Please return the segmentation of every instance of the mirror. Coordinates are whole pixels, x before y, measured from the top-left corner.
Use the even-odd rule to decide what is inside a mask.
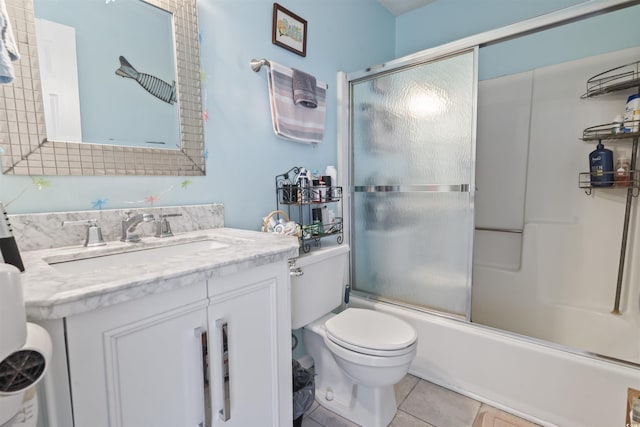
[[[47,139],[53,141],[83,142],[170,149],[180,149],[178,105],[175,101],[176,68],[175,63],[172,13],[140,0],[123,0],[107,2],[103,0],[33,0]]]
[[[14,65],[15,78],[12,84],[0,86],[0,97],[5,106],[5,114],[0,113],[0,145],[3,149],[2,170],[4,174],[23,175],[169,175],[188,176],[205,175],[204,141],[201,98],[196,0],[140,0],[71,2],[74,6],[62,6],[61,1],[38,0],[35,16],[60,23],[61,19],[52,16],[71,10],[77,15],[80,2],[83,8],[90,3],[114,11],[127,6],[127,16],[145,14],[145,24],[133,22],[130,26],[131,32],[142,29],[150,33],[150,19],[164,32],[162,36],[154,33],[155,44],[137,37],[120,38],[118,26],[111,25],[111,32],[95,30],[95,35],[111,39],[111,50],[91,61],[82,52],[82,30],[75,31],[78,66],[79,95],[75,99],[76,109],[59,103],[45,76],[51,58],[59,56],[46,48],[47,42],[37,33],[43,46],[36,46],[36,23],[33,3],[22,0],[6,0],[21,57]],[[95,86],[106,85],[106,79],[114,86],[107,91],[117,95],[113,100],[105,100]],[[118,117],[107,115],[115,109],[122,114]],[[99,109],[85,111],[85,103]],[[83,65],[90,65],[88,73],[82,74]],[[68,128],[64,127],[67,120],[75,124]],[[89,77],[95,80],[88,87],[86,81]],[[68,28],[73,26],[68,22],[62,22]],[[47,91],[43,101],[43,86]],[[58,120],[48,120],[57,114]],[[61,38],[56,32],[56,42]]]

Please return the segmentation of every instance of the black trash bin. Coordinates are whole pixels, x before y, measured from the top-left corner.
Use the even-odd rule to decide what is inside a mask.
[[[313,368],[307,369],[302,367],[297,360],[292,360],[293,382],[293,427],[301,427],[304,413],[311,407],[315,398],[315,385]]]

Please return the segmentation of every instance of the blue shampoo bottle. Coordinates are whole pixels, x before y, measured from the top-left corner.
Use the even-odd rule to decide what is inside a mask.
[[[596,149],[589,154],[590,170],[590,175],[591,185],[594,187],[609,187],[614,185],[614,178],[613,155],[612,151],[605,148],[601,141],[599,141]]]

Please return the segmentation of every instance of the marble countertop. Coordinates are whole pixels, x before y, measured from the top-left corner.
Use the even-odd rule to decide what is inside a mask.
[[[216,228],[207,230],[187,232],[171,237],[160,239],[150,236],[137,243],[109,242],[104,246],[89,248],[78,246],[28,251],[22,253],[25,272],[21,274],[27,315],[30,320],[57,319],[156,293],[163,292],[231,274],[254,267],[284,260],[298,256],[298,238],[283,235],[228,228]],[[157,247],[177,245],[200,240],[210,240],[227,244],[223,247],[181,253],[177,251],[171,255],[159,257],[158,262],[141,262],[103,268],[71,274],[65,274],[53,268],[50,263],[75,260]]]

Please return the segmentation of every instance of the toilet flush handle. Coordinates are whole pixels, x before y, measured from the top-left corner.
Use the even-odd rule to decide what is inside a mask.
[[[296,267],[296,261],[294,260],[289,260],[289,264],[290,276],[293,277],[299,277],[303,275],[304,275],[304,273],[300,267]]]

